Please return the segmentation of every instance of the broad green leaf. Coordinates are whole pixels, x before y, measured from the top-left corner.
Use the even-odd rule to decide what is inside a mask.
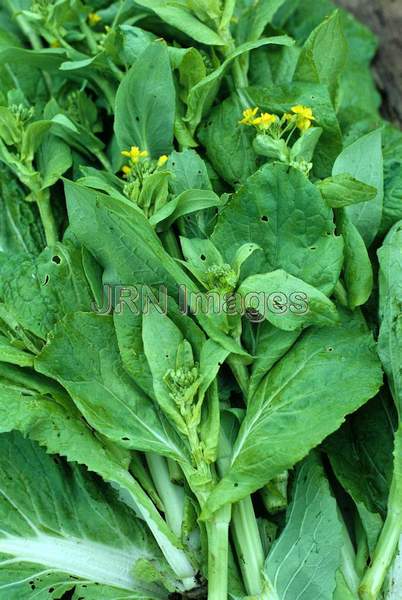
[[[214,207],[223,208],[223,201],[211,190],[203,190],[189,189],[178,196],[166,204],[148,220],[154,226],[158,225],[164,230],[169,229],[176,220],[180,218],[198,211]]]
[[[1,279],[0,294],[7,310],[18,322],[21,326],[38,337],[44,339],[59,319],[70,311],[79,310],[90,310],[93,299],[84,274],[81,257],[81,250],[74,247],[70,244],[57,243],[54,247],[45,249],[38,257],[33,257],[18,255],[1,257],[0,266]]]
[[[22,138],[21,151],[21,157],[23,161],[31,162],[32,161],[37,150],[45,136],[52,126],[52,122],[48,120],[39,120],[28,124],[24,131]]]
[[[236,58],[257,48],[271,44],[276,45],[291,46],[294,42],[286,35],[263,38],[253,42],[248,42],[240,46],[233,51],[218,68],[204,78],[190,90],[187,101],[188,110],[185,119],[189,124],[191,133],[194,133],[202,118],[211,108],[219,89],[221,81],[227,69],[233,62]]]
[[[254,243],[261,247],[262,252],[256,252],[246,261],[244,274],[264,273],[281,269],[315,287],[326,294],[330,294],[338,279],[343,259],[342,239],[335,235],[332,211],[325,205],[317,188],[299,171],[282,164],[275,163],[263,166],[257,173],[249,178],[245,184],[230,200],[219,216],[211,239],[230,265],[233,260],[237,249],[245,243]]]
[[[258,106],[263,111],[277,114],[281,116],[284,112],[289,112],[294,105],[303,105],[311,108],[316,119],[316,125],[323,130],[314,155],[313,172],[316,177],[323,178],[331,175],[334,161],[342,150],[342,141],[341,132],[328,90],[324,85],[311,83],[295,81],[291,83],[277,84],[248,88],[244,92],[248,106]]]
[[[351,310],[366,303],[372,293],[373,285],[373,270],[366,246],[363,239],[358,230],[352,222],[348,215],[343,210],[339,216],[339,227],[343,237],[344,243],[344,277],[347,293],[348,305]]]
[[[243,281],[238,290],[246,309],[253,309],[278,328],[287,331],[299,330],[312,324],[319,325],[329,325],[337,322],[338,317],[335,305],[319,290],[282,270],[276,270],[269,273],[251,276]]]
[[[0,50],[0,64],[8,63],[11,65],[26,65],[32,68],[33,67],[46,71],[53,72],[58,71],[62,62],[66,59],[66,51],[63,49],[51,49],[31,50],[23,48],[13,47],[9,47]]]
[[[51,134],[44,135],[37,153],[38,166],[41,173],[42,181],[42,188],[44,189],[51,186],[58,181],[61,177],[72,165],[72,158],[71,151],[68,145],[59,138]]]
[[[339,77],[345,66],[348,51],[347,42],[344,35],[342,25],[342,20],[339,11],[336,11],[313,31],[304,45],[302,52],[300,56],[294,77],[295,81],[304,81],[326,85],[333,98],[336,91]]]
[[[122,80],[117,92],[116,98],[114,127],[120,150],[126,150],[133,146],[138,146],[143,150],[147,150],[153,158],[168,154],[172,151],[175,108],[175,92],[167,47],[164,42],[158,41],[147,47]]]
[[[0,168],[0,251],[7,253],[35,255],[40,253],[46,244],[42,227],[37,207],[35,203],[28,203],[25,199],[25,193],[22,187],[9,170],[2,166]]]
[[[121,360],[111,317],[92,314],[76,313],[59,322],[49,337],[49,341],[35,361],[35,368],[40,372],[55,379],[65,387],[88,422],[97,430],[122,447],[151,451],[185,461],[186,456],[172,432],[154,406],[152,401],[145,395],[125,371]]]
[[[172,178],[170,182],[170,186],[172,193],[176,196],[190,189],[201,189],[206,190],[211,189],[211,185],[205,163],[196,151],[189,149],[180,152],[174,151],[171,155],[167,164],[167,168],[172,174]]]
[[[336,500],[332,494],[322,466],[316,456],[312,455],[303,462],[296,472],[294,484],[293,500],[287,512],[286,525],[267,557],[264,567],[264,573],[268,580],[268,589],[272,588],[272,597],[278,600],[333,600],[333,595],[336,585],[336,574],[341,562],[341,553],[343,542],[342,525],[339,519]]]
[[[361,115],[362,111],[376,116],[381,103],[381,98],[377,88],[371,67],[371,63],[376,53],[378,46],[377,37],[364,25],[353,17],[350,13],[342,11],[342,28],[347,41],[348,54],[344,70],[340,76],[336,99],[337,114],[343,128],[355,121],[357,115]]]
[[[348,174],[360,181],[377,189],[377,195],[373,200],[346,207],[345,211],[362,236],[367,246],[371,244],[375,238],[381,224],[383,204],[383,164],[381,144],[381,130],[375,130],[359,139],[344,149],[336,160],[333,169],[332,175]]]
[[[254,394],[263,378],[270,370],[285,354],[292,346],[300,335],[300,331],[287,331],[279,330],[266,320],[258,324],[258,329],[256,334],[255,347],[252,353],[255,357],[251,369],[252,369],[250,378],[249,393],[250,397]]]
[[[388,378],[394,400],[400,416],[402,412],[402,373],[401,366],[402,346],[402,318],[401,309],[402,287],[402,221],[395,224],[388,234],[382,246],[378,252],[380,266],[379,283],[379,295],[380,329],[378,345],[379,354]]]
[[[136,0],[136,4],[150,9],[156,13],[163,21],[185,33],[196,41],[206,45],[217,46],[225,44],[224,40],[219,36],[219,34],[198,19],[190,10],[187,3],[181,0],[177,1],[171,0]]]
[[[389,402],[384,394],[380,394],[349,418],[341,428],[324,442],[324,448],[328,455],[334,472],[338,480],[355,503],[364,529],[367,536],[370,553],[374,549],[387,508],[387,500],[392,474],[392,458],[395,416]]]
[[[233,94],[213,109],[205,122],[201,124],[199,131],[199,138],[206,148],[208,159],[221,177],[230,185],[235,186],[246,181],[247,177],[253,174],[257,168],[257,157],[253,148],[254,131],[239,124],[244,107],[237,94]]]
[[[166,598],[166,594],[160,587],[142,583],[134,576],[134,568],[138,560],[145,559],[161,562],[161,556],[150,539],[145,528],[129,509],[118,501],[114,492],[99,479],[84,470],[48,456],[41,448],[16,433],[0,435],[0,466],[2,529],[0,540],[0,550],[2,557],[0,568],[0,589],[7,590],[7,597],[11,600],[30,600],[34,595],[40,598],[59,598],[61,593],[73,587],[77,580],[131,591],[135,598]]]
[[[204,518],[226,503],[237,501],[260,487],[302,459],[308,452],[339,427],[346,415],[354,411],[376,394],[382,382],[382,374],[373,339],[360,315],[344,314],[342,324],[331,328],[310,328],[273,368],[265,379],[249,404],[234,447],[230,469],[211,494],[204,509]]]
[[[144,312],[143,319],[142,335],[144,351],[152,376],[154,393],[158,403],[164,412],[174,424],[178,431],[184,434],[186,433],[186,425],[178,407],[174,400],[164,379],[168,372],[176,369],[176,361],[178,349],[184,339],[183,335],[178,327],[169,319],[168,315],[161,313],[156,307],[151,307],[148,311]]]
[[[249,41],[255,41],[259,39],[263,33],[267,25],[271,23],[275,14],[282,4],[284,4],[285,0],[258,0],[250,5],[248,2],[243,12],[238,17],[239,21],[236,30],[236,37],[239,43],[243,43]]]
[[[0,334],[0,362],[4,362],[9,363],[23,367],[32,367],[33,365],[34,356],[31,354],[11,344],[9,340],[4,336]]]
[[[61,454],[70,462],[77,462],[100,476],[107,482],[112,482],[118,490],[122,490],[129,496],[129,503],[148,525],[172,568],[178,577],[191,580],[193,573],[189,560],[181,549],[179,541],[175,538],[142,488],[127,470],[130,462],[130,453],[112,444],[105,438],[88,426],[73,403],[68,399],[63,398],[57,403],[48,396],[42,396],[27,390],[23,392],[1,386],[0,405],[1,424],[0,428],[2,432],[17,430],[46,448],[47,452]],[[42,386],[42,393],[53,392],[50,386],[48,390]]]
[[[105,271],[103,278],[105,283],[116,284],[128,286],[138,284],[153,286],[164,285],[173,296],[177,285],[169,272],[172,268],[179,281],[181,269],[164,250],[153,229],[141,211],[127,201],[121,201],[67,180],[65,186],[70,227],[81,243],[87,247]]]
[[[383,213],[380,231],[379,233],[383,234],[387,233],[391,226],[402,219],[402,132],[398,129],[387,123],[382,130],[384,169],[384,200]]]
[[[317,183],[319,189],[324,199],[328,205],[333,208],[341,208],[347,206],[369,201],[375,199],[377,195],[377,189],[358,180],[347,174],[339,174],[325,179]]]

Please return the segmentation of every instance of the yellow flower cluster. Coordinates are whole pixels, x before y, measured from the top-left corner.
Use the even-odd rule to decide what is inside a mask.
[[[137,146],[133,146],[128,150],[123,150],[120,155],[130,159],[131,166],[127,165],[123,166],[122,169],[124,176],[129,177],[133,172],[133,167],[135,168],[137,166],[145,159],[149,159],[149,152],[146,150],[142,150]],[[156,163],[156,169],[165,165],[168,160],[168,156],[162,154]]]
[[[312,123],[315,119],[311,108],[301,105],[296,105],[291,108],[292,113],[286,113],[284,118],[288,121],[295,121],[297,128],[303,133],[311,127]]]
[[[92,12],[88,14],[88,21],[91,26],[96,26],[102,19],[102,18],[99,14]]]
[[[122,156],[130,158],[131,162],[135,164],[137,164],[142,158],[146,158],[150,155],[149,154],[147,150],[140,150],[140,148],[136,146],[132,146],[129,150],[124,150],[121,152]]]
[[[262,113],[258,115],[260,109],[257,107],[253,108],[249,108],[243,111],[243,119],[238,122],[244,125],[250,126],[254,126],[262,130],[266,131],[275,123],[279,120],[277,116],[269,113]]]
[[[275,124],[282,125],[287,122],[289,126],[292,124],[296,127],[303,133],[309,129],[315,119],[311,108],[301,105],[296,105],[291,108],[291,112],[284,114],[281,121],[277,115],[264,112],[259,115],[260,107],[250,107],[243,111],[243,117],[239,122],[240,124],[248,126],[253,126],[263,131],[267,131]]]

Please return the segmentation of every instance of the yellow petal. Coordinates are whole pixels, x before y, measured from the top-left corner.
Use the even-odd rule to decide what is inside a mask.
[[[168,156],[166,155],[162,155],[158,160],[157,166],[160,167],[164,166],[168,160]]]
[[[94,26],[102,20],[102,18],[99,14],[91,12],[91,13],[88,14],[88,20],[90,25],[93,26]]]

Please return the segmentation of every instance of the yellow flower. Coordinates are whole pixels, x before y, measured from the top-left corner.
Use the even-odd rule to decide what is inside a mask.
[[[259,127],[260,129],[267,130],[276,122],[278,121],[278,117],[275,115],[268,113],[262,113],[260,117],[254,119],[252,124]]]
[[[59,41],[55,39],[56,40],[52,40],[49,45],[51,49],[52,48],[60,48],[61,45]]]
[[[126,166],[126,165],[122,167],[122,171],[127,178],[132,172],[132,169],[128,166]]]
[[[99,14],[92,12],[88,14],[88,21],[91,26],[94,26],[98,24],[102,19],[102,18]]]
[[[145,158],[149,155],[148,151],[145,150],[141,151],[139,147],[133,145],[129,151],[125,150],[121,152],[122,155],[131,159],[131,161],[135,164],[139,162],[141,158]]]
[[[258,106],[254,108],[249,108],[243,111],[243,119],[239,121],[239,124],[251,126],[252,125],[254,125],[254,120],[259,110]]]
[[[297,119],[296,120],[296,124],[298,128],[302,133],[309,129],[312,123],[315,119],[311,108],[301,105],[297,105],[291,108],[292,112],[296,115]]]
[[[158,160],[157,166],[160,167],[164,166],[168,160],[168,156],[166,155],[162,155]]]

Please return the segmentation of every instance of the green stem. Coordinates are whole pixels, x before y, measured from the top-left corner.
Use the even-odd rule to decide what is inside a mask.
[[[195,571],[186,553],[181,546],[180,540],[173,534],[160,514],[150,499],[137,482],[128,472],[116,472],[112,480],[129,492],[139,513],[149,527],[168,563],[177,577],[181,580],[181,584],[184,590],[189,590],[196,586],[195,575]]]
[[[161,233],[160,236],[163,245],[165,249],[170,255],[171,257],[181,259],[183,258],[180,249],[177,238],[171,228],[166,231]]]
[[[390,491],[387,516],[376,547],[374,553],[372,564],[367,570],[363,578],[359,589],[359,593],[362,600],[377,600],[384,583],[389,568],[394,558],[402,531],[402,504],[400,492],[400,484],[399,479],[401,475],[396,468],[395,470]]]
[[[98,47],[92,31],[88,26],[85,21],[81,20],[80,24],[80,28],[86,39],[90,52],[95,56],[98,52]]]
[[[112,166],[109,160],[105,154],[102,150],[96,150],[94,153],[96,157],[102,165],[107,171],[113,172]]]
[[[169,472],[167,463],[165,458],[153,453],[146,453],[146,459],[151,475],[158,494],[162,501],[166,520],[168,525],[176,536],[181,537],[184,508],[184,489],[172,483]]]
[[[357,517],[355,526],[356,548],[356,552],[355,565],[356,571],[359,577],[362,578],[366,569],[369,556],[369,550],[366,532],[363,527],[361,521],[359,517]]]
[[[58,240],[58,236],[57,229],[54,217],[52,212],[50,200],[50,194],[48,190],[41,190],[33,194],[33,198],[34,197],[38,207],[42,223],[44,228],[47,246],[54,246]]]
[[[251,498],[249,495],[248,497],[232,506],[232,511],[231,530],[241,571],[243,576],[243,581],[248,595],[252,596],[261,594],[263,590],[263,584],[262,571],[265,558],[257,522]]]
[[[218,511],[206,522],[206,526],[208,542],[208,600],[227,600],[228,596],[228,566],[229,544],[228,537],[231,509],[230,505],[226,505]]]
[[[248,370],[243,360],[240,356],[234,354],[230,354],[227,359],[227,363],[229,366],[243,394],[245,402],[247,401],[249,388],[249,375]]]

